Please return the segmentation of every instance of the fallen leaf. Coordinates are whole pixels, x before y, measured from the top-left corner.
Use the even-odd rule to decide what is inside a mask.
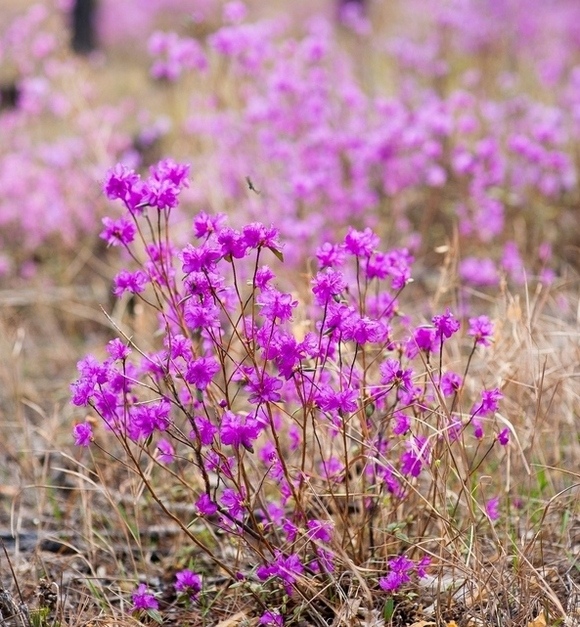
[[[533,621],[529,622],[528,623],[527,627],[546,627],[547,625],[545,617],[545,615],[543,612],[537,616]]]
[[[247,614],[243,610],[234,615],[218,623],[217,623],[215,627],[235,627],[240,624],[248,618]]]

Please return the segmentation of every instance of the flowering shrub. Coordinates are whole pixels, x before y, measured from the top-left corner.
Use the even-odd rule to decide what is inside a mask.
[[[481,499],[477,490],[461,490],[490,455],[499,460],[510,436],[494,419],[503,394],[495,386],[478,390],[468,381],[473,357],[493,342],[494,324],[484,315],[469,319],[462,374],[447,366],[447,345],[458,341],[462,325],[449,309],[432,317],[428,325],[402,314],[400,300],[411,280],[413,258],[405,248],[382,252],[378,236],[370,230],[349,229],[340,243],[324,242],[315,253],[319,266],[302,298],[283,289],[274,269],[283,263],[283,246],[276,228],[255,222],[233,230],[222,215],[197,214],[193,222],[192,242],[177,250],[172,241],[171,222],[182,189],[187,185],[188,167],[165,159],[152,168],[146,179],[121,164],[109,172],[103,185],[108,198],[122,202],[124,214],[118,219],[105,218],[101,238],[125,250],[133,267],[121,269],[114,281],[114,294],[139,299],[157,318],[159,345],[143,348],[126,334],[109,341],[104,362],[88,355],[78,363],[79,377],[72,386],[72,403],[90,407],[118,443],[166,515],[175,518],[164,501],[163,490],[142,472],[139,460],[144,456],[154,461],[167,480],[184,488],[196,506],[198,519],[221,531],[244,556],[236,570],[223,561],[218,547],[189,532],[186,521],[179,521],[194,545],[212,558],[236,582],[261,581],[260,589],[250,588],[264,608],[263,625],[274,622],[284,599],[311,598],[314,585],[337,585],[340,571],[374,565],[369,584],[390,593],[423,576],[429,564],[429,525],[409,524],[406,533],[413,539],[403,542],[390,533],[402,511],[411,511],[422,497],[431,493],[433,507],[477,509],[491,521],[499,517],[499,499],[493,507]],[[111,450],[112,439],[96,434],[88,421],[74,427],[76,444]],[[201,592],[203,582],[190,570],[177,576],[176,590],[193,602]],[[437,502],[443,474],[448,488],[457,483],[457,503]],[[135,609],[155,609],[156,601],[140,587],[135,597]],[[455,456],[473,446],[483,450],[458,464]],[[456,473],[455,479],[436,470],[444,466]],[[412,558],[421,542],[425,549]]]

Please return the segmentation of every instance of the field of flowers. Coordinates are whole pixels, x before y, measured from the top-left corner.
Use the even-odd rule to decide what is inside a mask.
[[[276,0],[45,0],[39,3],[5,0],[0,19],[0,627],[119,625],[409,627],[543,627],[580,625],[580,289],[580,5],[577,0]]]

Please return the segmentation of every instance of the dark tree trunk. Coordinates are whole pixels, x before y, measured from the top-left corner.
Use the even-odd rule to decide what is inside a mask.
[[[17,83],[14,81],[0,84],[0,111],[3,110],[13,109],[17,107],[20,95],[20,91]]]
[[[71,16],[72,38],[71,42],[72,48],[77,54],[87,54],[93,51],[96,47],[96,11],[97,5],[96,0],[75,0],[73,7]]]

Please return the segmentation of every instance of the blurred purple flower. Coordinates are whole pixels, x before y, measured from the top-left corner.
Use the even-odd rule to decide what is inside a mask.
[[[80,423],[74,426],[73,431],[76,446],[88,447],[93,439],[93,432],[92,427],[89,423],[85,422],[86,423]]]
[[[493,337],[494,327],[492,323],[487,316],[483,315],[477,317],[473,317],[469,319],[469,328],[468,335],[474,336],[476,345],[489,346],[491,343],[491,338]]]
[[[200,575],[188,569],[184,569],[184,570],[177,572],[175,578],[176,578],[175,589],[179,594],[188,596],[190,601],[194,601],[197,597],[202,588],[202,581]]]
[[[157,442],[157,452],[158,450],[157,459],[161,462],[167,464],[174,462],[175,456],[174,449],[171,443],[167,440],[163,438]]]
[[[159,607],[159,603],[152,594],[148,592],[146,584],[142,583],[137,588],[132,594],[133,606],[133,612],[144,610],[157,610]]]
[[[106,241],[108,246],[112,246],[127,245],[134,241],[137,230],[135,224],[126,217],[122,217],[116,220],[114,220],[108,217],[104,217],[102,220],[103,225],[105,226],[104,230],[100,233],[100,237]]]
[[[506,446],[509,444],[510,436],[510,431],[507,427],[502,430],[501,430],[497,436],[497,440],[498,440],[501,446]]]
[[[496,521],[499,517],[499,497],[493,497],[486,502],[485,509],[486,514],[491,521]]]
[[[259,624],[265,627],[282,627],[284,623],[283,617],[277,612],[273,611],[267,611],[259,618]]]

